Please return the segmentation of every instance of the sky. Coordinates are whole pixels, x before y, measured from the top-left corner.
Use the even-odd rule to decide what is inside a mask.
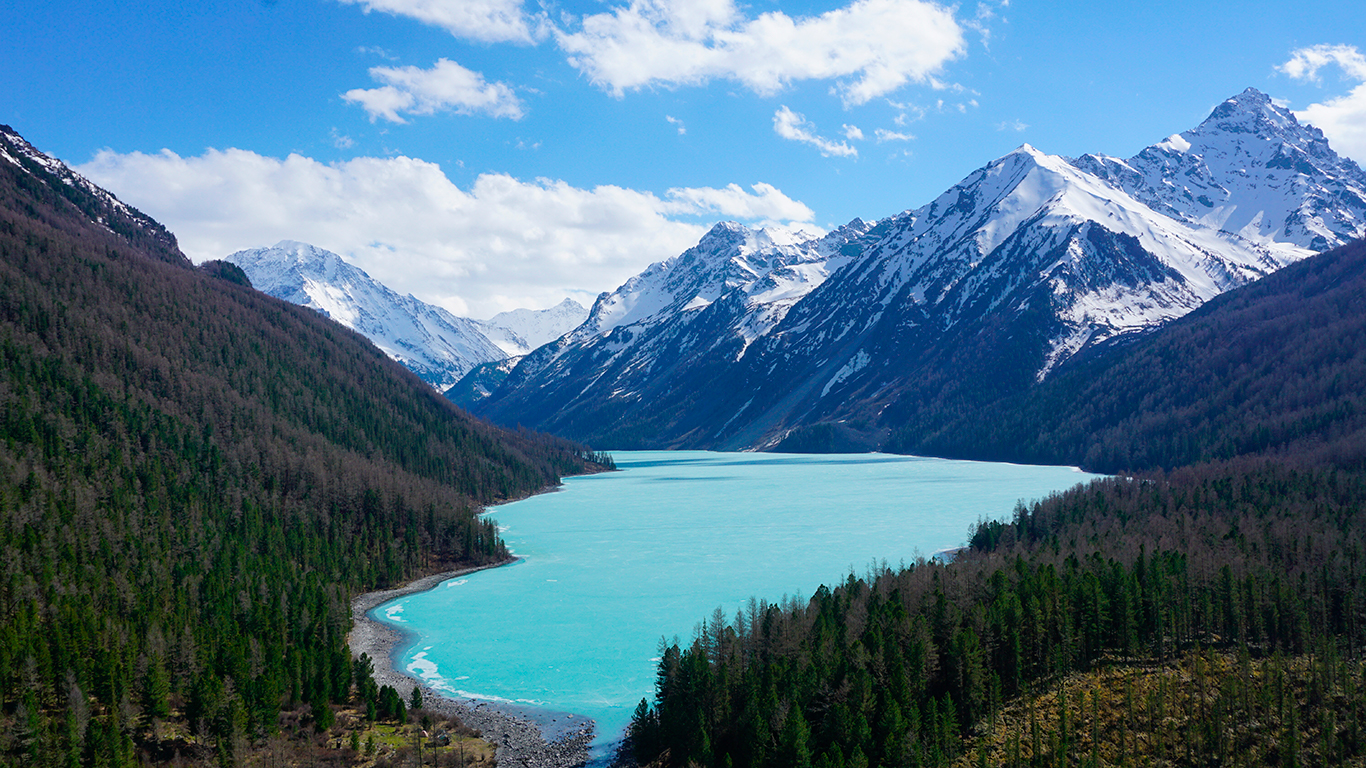
[[[510,308],[546,308],[569,296],[586,305],[652,263],[679,254],[720,219],[825,232],[858,217],[873,221],[925,204],[981,166],[1026,142],[1049,154],[1131,156],[1150,144],[1199,124],[1218,103],[1250,86],[1261,89],[1322,130],[1340,153],[1366,163],[1366,2],[1094,2],[999,0],[948,5],[918,0],[691,0],[124,0],[8,0],[0,56],[0,122],[170,228],[196,263],[291,238],[335,251],[391,288],[481,319]]]

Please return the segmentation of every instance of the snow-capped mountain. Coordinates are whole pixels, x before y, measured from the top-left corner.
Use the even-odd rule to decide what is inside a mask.
[[[283,241],[271,247],[239,251],[225,258],[242,269],[258,290],[281,299],[314,309],[369,338],[377,347],[438,389],[447,389],[478,364],[507,358],[507,354],[484,336],[478,323],[421,301],[411,295],[401,296],[333,253],[301,242]]]
[[[1196,308],[1211,297],[1329,247],[1366,235],[1366,177],[1354,163],[1335,154],[1317,131],[1252,89],[1225,102],[1198,128],[1165,140],[1127,160],[1091,155],[1072,161],[1025,146],[979,169],[930,204],[868,226],[858,221],[826,238],[760,245],[761,234],[735,225],[718,225],[694,250],[651,268],[599,300],[582,327],[526,357],[479,410],[497,420],[527,424],[613,448],[638,445],[736,448],[770,446],[810,424],[833,424],[874,444],[888,427],[934,428],[942,412],[966,410],[1032,386],[1077,355],[1157,327]]]
[[[486,337],[510,356],[521,356],[542,345],[559,337],[581,324],[588,317],[588,309],[569,297],[559,304],[544,310],[518,309],[500,313],[485,321],[477,321]]]
[[[696,377],[733,366],[749,346],[770,332],[797,302],[855,256],[859,249],[851,246],[869,227],[857,221],[822,237],[784,229],[752,230],[734,223],[717,224],[693,249],[651,266],[613,292],[600,295],[583,324],[526,356],[491,399],[493,411],[510,417],[560,424],[588,418],[579,428],[591,430],[600,397],[608,404],[669,400],[688,392]]]
[[[1275,105],[1265,94],[1251,88],[1221,104],[1200,127],[1170,137],[1126,161],[1100,155],[1087,155],[1073,162],[1080,168],[1113,184],[1160,213],[1200,226],[1237,234],[1255,242],[1293,244],[1318,252],[1344,244],[1344,233],[1360,232],[1366,200],[1361,170],[1352,160],[1336,155],[1319,129],[1298,123],[1291,112]]]

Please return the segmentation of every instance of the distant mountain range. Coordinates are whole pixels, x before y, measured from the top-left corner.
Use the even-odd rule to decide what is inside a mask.
[[[499,388],[472,407],[499,423],[525,424],[605,447],[771,448],[864,450],[885,444],[892,430],[928,431],[1005,397],[1024,392],[1075,363],[1162,326],[1224,292],[1366,233],[1366,173],[1331,150],[1322,134],[1251,88],[1221,104],[1202,125],[1153,145],[1129,160],[1093,155],[1068,160],[1024,146],[978,170],[929,204],[870,225],[859,220],[823,237],[718,224],[695,248],[649,269],[599,298],[582,326],[523,357]]]
[[[588,310],[569,299],[547,310],[518,310],[502,313],[485,322],[460,317],[410,295],[402,296],[332,252],[301,242],[283,241],[271,247],[238,251],[225,258],[242,269],[258,291],[313,309],[370,339],[375,345],[437,389],[445,391],[480,364],[522,355],[581,323]]]

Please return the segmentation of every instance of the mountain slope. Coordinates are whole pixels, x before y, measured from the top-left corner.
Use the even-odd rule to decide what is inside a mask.
[[[125,243],[156,259],[187,267],[190,262],[179,250],[175,237],[160,224],[73,171],[63,163],[37,150],[8,125],[0,125],[0,164],[18,173],[8,175],[9,183],[15,186],[26,214],[47,224],[54,217],[60,217],[69,225],[85,230],[93,226],[116,235]]]
[[[1297,263],[1246,287],[1231,291],[1130,346],[1103,351],[1024,394],[1006,399],[926,433],[906,429],[894,438],[892,448],[907,452],[1013,461],[1080,464],[1096,471],[1111,472],[1166,468],[1249,455],[1305,458],[1315,464],[1366,466],[1366,241],[1359,241]]]
[[[383,351],[439,390],[449,387],[478,364],[503,359],[507,355],[484,335],[480,324],[421,301],[410,295],[402,296],[370,277],[362,270],[343,261],[337,254],[302,243],[284,240],[272,247],[240,251],[226,257],[227,261],[241,267],[256,288],[269,295],[312,309],[364,335]]]
[[[39,765],[127,765],[173,757],[247,765],[252,742],[280,731],[279,711],[308,704],[319,725],[350,695],[349,595],[455,563],[487,563],[507,556],[491,522],[476,518],[477,505],[532,492],[586,466],[577,447],[542,435],[507,433],[468,417],[360,336],[313,312],[251,290],[230,264],[191,268],[165,229],[46,158],[6,129],[0,135],[0,448],[0,710],[5,713],[0,762]]]
[[[595,307],[588,323],[555,345],[528,356],[478,409],[498,421],[529,424],[606,445],[738,448],[819,444],[805,429],[817,424],[847,447],[880,445],[891,428],[925,429],[1037,384],[1075,357],[1159,327],[1220,294],[1329,247],[1366,234],[1366,177],[1355,164],[1334,154],[1319,133],[1253,90],[1222,103],[1202,126],[1149,148],[1128,162],[1091,155],[1072,162],[1025,146],[978,170],[930,204],[843,234],[840,244],[792,243],[797,250],[825,247],[823,272],[774,313],[736,293],[734,301],[670,290],[665,280],[686,272],[689,284],[725,284],[741,266],[735,259],[684,256],[650,268]],[[688,254],[715,251],[716,230]],[[701,322],[714,307],[727,307],[719,324]],[[761,332],[738,333],[751,324]]]

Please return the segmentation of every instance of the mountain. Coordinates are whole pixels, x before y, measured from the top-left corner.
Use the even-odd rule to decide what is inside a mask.
[[[1300,261],[1252,284],[1229,291],[1131,345],[1112,348],[1072,366],[1037,387],[992,404],[927,434],[904,430],[895,434],[890,446],[897,451],[989,460],[1080,465],[1101,473],[1162,469],[1249,456],[1288,459],[1317,466],[1366,467],[1366,304],[1366,239]]]
[[[650,268],[597,302],[584,326],[527,356],[476,410],[502,423],[520,423],[615,447],[866,449],[883,444],[892,430],[927,434],[1002,397],[1029,390],[1069,364],[1163,326],[1222,293],[1366,233],[1366,173],[1331,150],[1322,134],[1253,89],[1222,103],[1201,125],[1123,160],[1093,155],[1072,160],[1043,153],[1027,145],[979,169],[926,206],[868,225],[858,220],[824,239],[793,238],[778,249],[758,245],[762,234],[731,224],[718,225],[694,250]],[[809,273],[779,302],[764,302],[768,260]]]
[[[548,430],[571,434],[619,427],[624,410],[662,403],[668,410],[640,416],[654,420],[630,425],[637,433],[655,432],[694,401],[709,378],[735,365],[751,345],[768,334],[797,302],[852,258],[858,249],[850,246],[869,229],[860,221],[822,237],[782,229],[751,230],[737,224],[718,224],[693,248],[669,260],[655,264],[613,292],[600,295],[582,325],[525,356],[496,391],[476,407],[496,419],[542,424]],[[609,439],[619,445],[641,444],[637,437],[619,434]]]
[[[36,150],[6,126],[0,131],[0,558],[6,565],[0,584],[0,763],[18,765],[248,764],[313,762],[312,731],[328,728],[333,706],[350,700],[354,667],[346,644],[352,595],[453,566],[495,562],[507,556],[493,523],[476,516],[480,505],[533,492],[589,467],[579,446],[525,431],[507,432],[470,417],[354,332],[319,314],[252,290],[238,267],[219,262],[193,268],[166,229]],[[301,754],[279,751],[296,742]]]
[[[225,259],[241,268],[259,291],[310,308],[365,336],[383,351],[439,390],[448,388],[478,364],[504,359],[508,355],[485,336],[480,324],[421,301],[411,295],[401,296],[333,253],[301,242],[283,241],[271,247],[238,251]]]
[[[517,309],[500,313],[486,321],[478,322],[484,335],[511,357],[524,355],[536,348],[559,337],[580,325],[588,317],[588,309],[567,297],[559,305],[543,310]]]
[[[462,408],[470,409],[478,402],[487,397],[501,386],[515,366],[520,362],[523,356],[519,355],[501,360],[484,363],[474,368],[455,384],[444,391],[444,396]]]

